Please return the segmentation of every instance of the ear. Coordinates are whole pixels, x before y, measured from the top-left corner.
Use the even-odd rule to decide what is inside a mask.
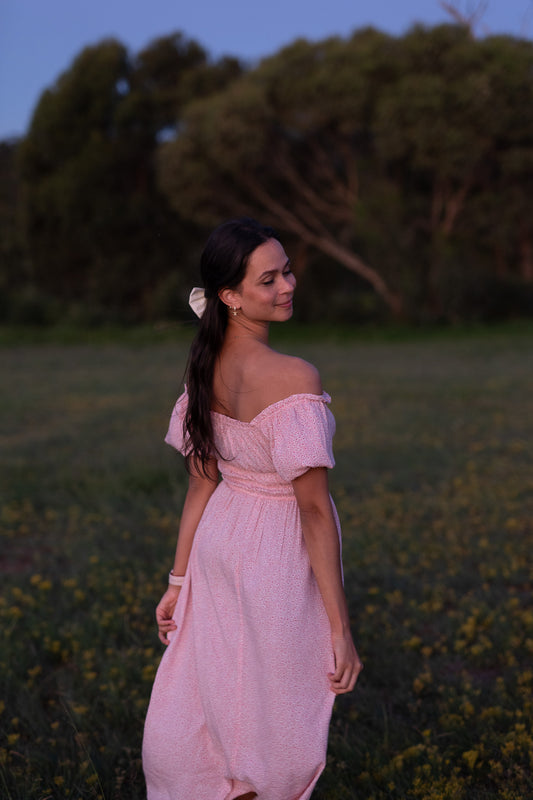
[[[233,307],[240,308],[241,304],[241,299],[240,295],[236,289],[224,288],[218,292],[218,297],[223,303],[229,307]]]

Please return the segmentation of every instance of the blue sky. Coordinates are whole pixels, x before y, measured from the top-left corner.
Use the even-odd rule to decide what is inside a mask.
[[[25,133],[41,91],[52,85],[83,47],[111,36],[119,39],[135,53],[155,38],[178,30],[203,45],[212,56],[230,54],[252,61],[273,53],[299,36],[315,41],[330,35],[348,36],[354,29],[369,25],[399,36],[417,21],[430,26],[450,20],[438,0],[270,0],[264,2],[252,0],[0,0],[0,139]],[[484,6],[485,10],[477,29],[479,35],[506,33],[533,39],[533,0],[456,0],[455,7],[467,13]]]

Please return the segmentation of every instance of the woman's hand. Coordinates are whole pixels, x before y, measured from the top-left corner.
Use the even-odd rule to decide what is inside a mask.
[[[163,644],[167,645],[171,642],[168,638],[168,633],[175,630],[177,626],[172,618],[181,587],[169,586],[167,590],[161,599],[156,609],[156,617],[158,628],[158,634],[159,638]]]
[[[331,689],[336,694],[342,694],[352,691],[359,675],[363,667],[358,655],[350,633],[344,636],[332,634],[332,643],[335,660],[335,672],[328,675],[331,683]]]

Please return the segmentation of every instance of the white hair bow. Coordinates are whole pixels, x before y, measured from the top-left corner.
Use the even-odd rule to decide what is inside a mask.
[[[198,287],[194,287],[190,293],[189,300],[189,304],[192,309],[197,316],[201,318],[205,310],[206,305],[206,301],[205,292],[203,288]]]

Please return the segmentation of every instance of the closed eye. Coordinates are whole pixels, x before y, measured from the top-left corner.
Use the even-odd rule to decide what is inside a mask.
[[[273,284],[275,277],[269,277],[279,274],[277,270],[273,270],[264,274],[270,276],[266,279],[261,281],[262,285],[266,285],[265,286]],[[285,276],[292,273],[289,259],[286,263],[282,269],[281,274]]]
[[[292,274],[292,269],[288,268],[287,268],[283,270],[282,275],[285,276]],[[272,278],[267,280],[263,281],[263,285],[270,285],[274,283],[274,279]]]

